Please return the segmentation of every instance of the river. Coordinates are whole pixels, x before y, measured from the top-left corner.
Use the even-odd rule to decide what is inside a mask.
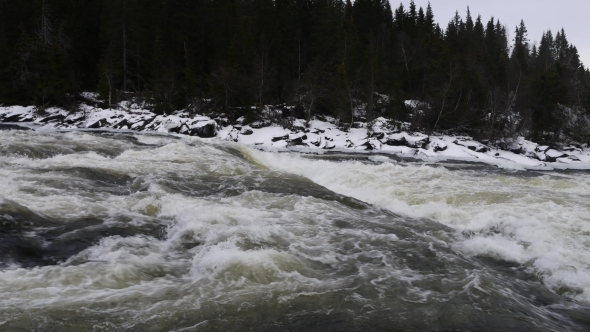
[[[263,152],[233,143],[163,135],[104,132],[42,132],[7,130],[0,132],[0,331],[586,331],[590,329],[590,172],[530,172],[503,170],[484,165],[453,163],[434,164],[394,160],[386,156],[339,154],[311,155]]]

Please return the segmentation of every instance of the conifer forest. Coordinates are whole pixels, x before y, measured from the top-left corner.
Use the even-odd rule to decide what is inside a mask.
[[[523,21],[516,27],[503,25],[501,18],[476,16],[476,1],[471,8],[461,8],[453,18],[436,18],[431,6],[419,8],[411,1],[394,8],[385,0],[19,0],[0,0],[0,104],[15,105],[57,106],[74,110],[84,99],[81,92],[99,92],[102,106],[107,107],[123,100],[142,102],[159,114],[185,109],[198,114],[224,114],[230,119],[254,117],[269,105],[297,117],[332,116],[347,124],[360,115],[368,122],[380,116],[406,122],[425,131],[460,131],[485,140],[522,135],[541,142],[551,142],[564,137],[581,142],[590,142],[590,71],[581,63],[577,48],[568,41],[566,30],[547,31],[541,36],[530,36]],[[419,110],[407,108],[407,100],[416,101]]]

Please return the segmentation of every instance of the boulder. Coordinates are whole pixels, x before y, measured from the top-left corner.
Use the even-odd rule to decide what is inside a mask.
[[[287,140],[289,139],[289,135],[288,134],[286,135],[280,136],[276,136],[271,139],[272,142],[277,142],[283,140]]]
[[[166,124],[165,127],[168,131],[168,132],[173,133],[180,133],[181,128],[185,125],[183,124],[179,124],[169,123],[171,124]]]
[[[439,152],[447,150],[448,147],[446,143],[442,141],[434,141],[436,142],[431,142],[431,147],[434,152]]]
[[[469,141],[455,140],[453,143],[457,145],[465,147],[472,151],[480,153],[484,153],[489,151],[489,149],[487,146],[480,144],[476,142]],[[513,151],[513,148],[510,148],[512,152],[519,154],[523,152],[520,146],[518,146],[518,151]]]
[[[406,135],[405,139],[406,141],[406,146],[412,148],[420,148],[425,149],[430,142],[430,140],[428,136],[422,135],[416,136],[412,136]]]
[[[238,130],[240,130],[240,134],[243,135],[252,135],[253,133],[253,132],[252,128],[248,126],[245,126]]]
[[[400,133],[401,134],[394,134],[390,135],[385,139],[385,143],[386,145],[395,146],[406,146],[407,141],[406,140],[405,135]]]
[[[379,141],[375,138],[369,138],[366,142],[358,146],[361,147],[365,147],[365,149],[370,151],[377,150],[381,150],[381,142]]]
[[[307,136],[306,135],[296,134],[291,134],[293,135],[289,135],[288,142],[288,146],[291,146],[304,145],[304,143],[303,141],[307,139]]]
[[[144,130],[145,126],[149,123],[147,120],[141,121],[141,120],[139,121],[134,123],[130,125],[130,128],[136,131],[140,131]]]
[[[122,120],[113,126],[114,129],[121,129],[125,126],[127,126],[129,129],[129,123],[127,119],[124,119]]]
[[[547,161],[546,155],[542,152],[536,152],[534,156],[534,158],[540,161]]]
[[[34,129],[17,125],[11,124],[4,124],[0,123],[0,130],[19,130],[30,131],[34,131]]]
[[[371,138],[375,138],[379,140],[381,140],[385,138],[385,133],[382,131],[375,131],[371,133],[370,133],[369,137]]]
[[[259,129],[265,127],[271,126],[272,124],[270,121],[266,120],[262,120],[260,121],[256,121],[250,124],[251,127],[257,129]]]
[[[61,114],[57,114],[57,115],[50,116],[40,120],[39,122],[43,123],[56,122],[62,122],[65,118],[65,116]]]
[[[199,122],[190,130],[189,135],[193,136],[197,136],[203,138],[211,138],[216,136],[217,134],[217,123],[213,120],[207,120],[209,121],[205,121]]]
[[[22,122],[24,119],[25,115],[21,114],[16,114],[14,115],[13,115],[6,117],[1,121],[5,122]]]
[[[545,151],[546,161],[551,162],[555,162],[560,158],[564,158],[569,157],[569,155],[562,152],[558,151],[554,149],[547,149],[549,150]]]
[[[86,127],[92,129],[96,129],[104,127],[108,122],[107,120],[103,118],[104,119],[99,119],[99,120],[94,122],[88,126]]]

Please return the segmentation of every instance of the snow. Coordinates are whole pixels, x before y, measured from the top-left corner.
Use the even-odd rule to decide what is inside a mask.
[[[255,128],[255,124],[247,125],[244,118],[238,119],[235,126],[229,125],[222,127],[217,123],[227,123],[227,119],[212,119],[208,117],[180,111],[167,115],[157,115],[134,104],[122,102],[118,109],[103,109],[82,105],[79,112],[69,112],[56,108],[47,109],[42,112],[37,112],[34,107],[13,106],[9,107],[0,107],[0,122],[9,122],[39,130],[71,129],[80,130],[128,130],[198,135],[198,129],[210,125],[218,130],[215,139],[227,140],[254,147],[258,149],[276,151],[292,151],[306,153],[324,153],[328,151],[378,154],[372,161],[393,162],[393,160],[382,155],[388,155],[434,162],[455,160],[460,161],[484,163],[507,169],[551,170],[558,169],[590,169],[590,149],[586,145],[564,147],[562,151],[555,147],[542,146],[521,137],[509,143],[503,149],[487,146],[467,136],[434,135],[396,130],[396,128],[408,128],[401,124],[393,124],[385,118],[378,118],[369,125],[365,123],[358,123],[348,131],[338,126],[336,120],[331,118],[311,120],[307,127],[305,121],[298,119],[293,120],[291,129],[272,124],[268,121],[259,121]],[[413,101],[407,101],[408,106],[416,105]],[[95,97],[88,94],[87,100]]]

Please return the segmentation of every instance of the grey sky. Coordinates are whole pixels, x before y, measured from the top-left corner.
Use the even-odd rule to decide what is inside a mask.
[[[488,22],[491,16],[499,19],[507,28],[511,42],[516,25],[523,19],[527,28],[531,42],[540,41],[543,31],[551,29],[554,34],[563,27],[569,42],[574,44],[578,49],[582,61],[586,67],[590,67],[590,0],[486,0],[430,0],[436,20],[444,29],[453,16],[457,9],[464,19],[468,5],[474,18],[480,13],[484,22]],[[402,1],[407,9],[410,0],[391,0],[392,8],[397,8]],[[425,9],[429,0],[414,0],[417,7],[421,6]]]

